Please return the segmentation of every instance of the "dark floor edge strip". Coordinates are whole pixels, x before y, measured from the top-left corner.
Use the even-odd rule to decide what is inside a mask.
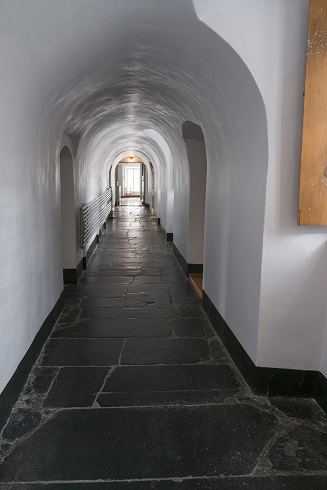
[[[321,372],[315,371],[275,368],[269,368],[256,366],[221,315],[204,290],[203,289],[202,305],[210,320],[213,327],[223,343],[245,380],[256,395],[273,396],[279,396],[305,398],[311,398],[315,399],[322,409],[327,413],[327,380]]]
[[[160,218],[157,218],[157,223],[159,226],[167,241],[171,243],[173,252],[181,266],[187,278],[188,277],[190,273],[203,273],[203,264],[194,264],[188,263],[180,252],[178,248],[174,242],[173,241],[173,233],[168,233],[165,229],[161,223]]]
[[[173,251],[185,274],[188,278],[190,273],[202,273],[203,271],[203,264],[196,264],[188,263],[180,252],[178,248],[175,243],[172,243],[172,245]]]
[[[63,269],[63,280],[65,285],[72,284],[77,284],[83,272],[84,268],[84,262],[83,257],[76,268],[68,269]]]
[[[173,233],[170,233],[166,231],[164,227],[160,224],[160,228],[168,243],[169,242],[173,242]]]
[[[175,244],[173,241],[172,246],[172,250],[181,266],[187,278],[189,276],[188,265],[188,263],[180,252],[178,248]]]
[[[19,364],[15,372],[0,395],[0,431],[3,428],[11,411],[19,396],[24,386],[32,368],[36,361],[43,347],[45,342],[50,334],[55,323],[61,314],[64,305],[63,294],[62,292],[55,305],[41,326],[28,350]]]

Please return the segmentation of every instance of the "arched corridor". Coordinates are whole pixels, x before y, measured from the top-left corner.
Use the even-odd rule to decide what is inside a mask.
[[[218,337],[206,315],[197,296],[150,212],[142,204],[116,208],[114,218],[110,222],[78,285],[65,286],[63,311],[31,372],[24,389],[2,434],[8,448],[14,447],[1,469],[3,481],[34,482],[53,482],[54,488],[62,481],[71,482],[71,488],[97,488],[99,480],[109,482],[107,488],[126,488],[191,489],[203,488],[214,489],[244,488],[296,488],[320,484],[319,477],[266,475],[268,467],[272,466],[277,474],[283,473],[285,462],[279,453],[280,446],[294,430],[294,422],[304,424],[311,431],[315,430],[315,420],[324,426],[325,418],[313,401],[288,400],[276,397],[258,399],[244,381]],[[299,444],[309,443],[319,450],[323,441],[313,441],[300,431],[298,435]],[[310,445],[303,455],[310,458]],[[294,464],[293,457],[289,455],[288,464]],[[253,472],[253,477],[242,475]]]
[[[1,84],[5,97],[0,99],[1,190],[0,369],[0,490],[135,489],[224,489],[325,488],[327,480],[326,432],[327,388],[327,256],[325,227],[298,227],[297,221],[308,16],[308,0],[65,0],[2,0],[0,11],[0,59],[3,70]],[[202,299],[197,295],[187,275],[203,272]]]

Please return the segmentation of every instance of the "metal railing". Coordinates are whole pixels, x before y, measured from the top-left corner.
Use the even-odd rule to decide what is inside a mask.
[[[84,248],[85,244],[89,241],[92,236],[99,232],[102,226],[106,221],[108,217],[112,210],[112,188],[108,188],[103,194],[93,200],[89,203],[81,207],[80,213],[81,221],[81,248]]]

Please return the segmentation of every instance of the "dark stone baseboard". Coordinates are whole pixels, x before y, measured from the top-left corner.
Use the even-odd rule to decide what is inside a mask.
[[[203,271],[203,264],[188,264],[184,257],[182,255],[179,251],[176,245],[173,242],[173,249],[174,253],[178,260],[187,278],[188,277],[190,273],[202,273]],[[171,241],[168,238],[167,239],[167,241]]]
[[[76,284],[77,282],[77,270],[76,268],[74,269],[63,269],[63,281],[65,285],[72,284]]]
[[[84,269],[83,264],[83,258],[82,258],[77,266],[77,270],[76,268],[77,274],[77,283],[80,278],[82,274]]]
[[[55,305],[45,320],[40,328],[28,350],[19,364],[15,372],[6,386],[0,395],[0,432],[3,427],[26,382],[27,378],[41,351],[45,342],[48,337],[64,306],[63,295],[61,294]]]
[[[84,257],[83,258],[83,269],[86,270],[87,266],[87,264],[89,260],[97,246],[100,240],[100,239],[99,235],[96,235],[86,252],[86,256]]]
[[[222,341],[245,380],[256,395],[275,396],[302,397],[314,398],[323,410],[327,411],[327,380],[320,372],[316,371],[299,370],[276,368],[269,368],[256,366],[209,298],[207,294],[203,290],[202,301],[203,307],[207,314],[215,330]]]
[[[70,284],[77,284],[78,281],[83,271],[83,258],[79,263],[75,269],[63,269],[63,280],[65,285]]]
[[[173,233],[167,233],[167,232],[164,227],[160,224],[160,228],[165,237],[168,243],[169,242],[173,242]]]
[[[146,208],[150,208],[150,204],[143,201],[142,200],[142,205],[146,207]]]
[[[256,366],[246,352],[216,308],[204,290],[202,292],[202,305],[209,318],[212,325],[228,351],[239,370],[253,391],[255,390]]]
[[[325,376],[320,372],[318,372],[317,381],[317,386],[315,398],[317,402],[326,413],[327,413],[327,380]]]
[[[183,270],[186,276],[188,277],[188,266],[187,262],[174,243],[172,243],[173,251]]]
[[[195,273],[199,274],[203,273],[203,264],[188,264],[188,273]]]

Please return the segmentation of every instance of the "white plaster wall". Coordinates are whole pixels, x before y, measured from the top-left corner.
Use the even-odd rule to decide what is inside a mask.
[[[2,211],[0,215],[0,225],[3,235],[0,246],[1,266],[0,297],[0,392],[4,388],[33,340],[41,325],[57,301],[63,286],[61,240],[59,152],[62,129],[53,126],[53,97],[65,86],[69,86],[76,76],[82,76],[81,64],[87,57],[91,65],[95,47],[90,41],[93,36],[94,29],[85,30],[83,25],[92,23],[92,19],[86,17],[79,22],[72,22],[76,12],[75,5],[65,3],[66,18],[62,8],[58,8],[58,2],[33,0],[29,2],[4,0],[1,4],[0,27],[0,64],[1,68],[0,117],[0,144],[3,152],[0,161],[0,196]],[[97,32],[106,32],[108,25],[95,13],[95,24]],[[83,1],[78,4],[82,8],[88,3]],[[51,127],[51,135],[46,133]]]
[[[62,252],[63,256],[62,261],[64,269],[73,269],[77,267],[76,256],[76,232],[75,209],[74,173],[73,162],[72,155],[66,146],[60,154],[60,180],[61,184],[60,189],[61,213],[61,230]]]
[[[1,215],[1,228],[9,235],[1,245],[1,257],[6,258],[2,269],[1,336],[1,390],[6,384],[62,290],[62,265],[60,241],[60,200],[59,149],[63,133],[69,134],[72,140],[79,142],[75,156],[75,204],[77,213],[81,204],[89,202],[104,191],[107,186],[108,162],[113,161],[118,153],[135,149],[144,153],[153,164],[156,172],[156,210],[168,232],[173,231],[175,242],[182,254],[187,257],[188,209],[189,203],[189,175],[187,157],[180,132],[183,120],[197,120],[208,134],[208,155],[210,170],[209,208],[213,210],[224,201],[230,180],[239,169],[240,155],[245,162],[259,161],[251,147],[244,149],[244,133],[239,135],[238,119],[243,122],[254,114],[254,124],[247,124],[251,136],[256,127],[265,123],[257,114],[255,94],[257,90],[243,63],[230,47],[196,18],[191,0],[159,2],[155,4],[143,0],[120,2],[72,0],[59,7],[57,0],[32,0],[27,3],[20,0],[4,0],[1,5],[0,48],[2,79],[0,142],[3,149],[1,191],[5,210]],[[228,311],[234,309],[233,298],[238,298],[236,319],[230,325],[240,324],[244,304],[256,314],[256,303],[246,295],[240,301],[239,281],[233,278],[217,295],[217,284],[228,278],[223,269],[226,263],[237,264],[238,247],[231,254],[224,249],[225,235],[220,233],[221,223],[229,223],[236,232],[229,237],[242,242],[243,235],[238,232],[237,199],[225,222],[214,213],[214,221],[220,223],[213,230],[214,245],[208,247],[207,291],[218,306],[228,297]],[[251,262],[254,272],[250,270],[247,282],[256,286],[260,255]],[[252,322],[251,316],[242,325],[244,339]],[[234,180],[236,187],[241,185],[244,176],[241,170]],[[252,193],[254,205],[260,201],[260,194]],[[249,102],[238,104],[250,92]],[[250,249],[243,247],[245,261]],[[235,134],[240,136],[237,143],[231,141]],[[232,266],[226,268],[226,273],[234,272]],[[260,249],[260,223],[257,236]],[[156,132],[150,136],[145,133],[150,129]],[[245,112],[240,119],[239,110]]]
[[[187,150],[190,176],[190,192],[189,215],[188,251],[187,258],[187,262],[193,264],[203,264],[204,244],[205,205],[206,197],[206,190],[207,168],[206,153],[204,141],[200,141],[184,139]]]
[[[75,230],[74,234],[75,238],[75,264],[74,268],[79,264],[83,257],[83,252],[80,246],[81,237],[80,236],[80,211],[81,203],[76,196],[79,192],[75,177],[77,171],[78,173],[78,168],[75,160],[78,148],[79,142],[80,141],[79,137],[69,137],[65,134],[62,135],[58,151],[58,166],[60,163],[60,154],[63,148],[66,147],[68,148],[73,158],[74,189],[74,197],[75,219]]]
[[[258,349],[256,360],[258,365],[265,366],[304,369],[321,369],[327,375],[327,348],[322,342],[326,324],[327,266],[326,228],[297,227],[297,213],[300,161],[303,100],[305,72],[308,0],[277,0],[273,1],[251,0],[226,1],[195,0],[196,10],[201,19],[229,42],[245,61],[258,84],[265,103],[268,122],[269,158],[264,237]]]
[[[174,212],[174,196],[173,159],[171,149],[161,134],[151,129],[147,129],[143,133],[151,138],[160,148],[163,154],[165,164],[163,166],[163,161],[157,165],[157,169],[165,168],[165,172],[158,176],[156,194],[162,196],[163,196],[163,201],[158,210],[158,217],[160,217],[162,225],[169,234],[173,230]]]
[[[122,165],[118,165],[117,168],[117,179],[119,183],[119,186],[121,186],[122,190],[123,193],[123,172]]]
[[[279,7],[279,15],[275,15],[275,29],[282,33],[279,42],[275,44],[276,59],[280,59],[279,81],[275,75],[272,80],[272,97],[267,102],[267,111],[271,119],[270,128],[271,138],[274,143],[271,147],[271,159],[272,163],[269,167],[266,206],[263,264],[258,364],[263,365],[302,369],[319,369],[323,335],[326,326],[327,266],[326,228],[298,227],[297,220],[301,145],[302,116],[306,52],[307,14],[307,1],[294,2]]]

